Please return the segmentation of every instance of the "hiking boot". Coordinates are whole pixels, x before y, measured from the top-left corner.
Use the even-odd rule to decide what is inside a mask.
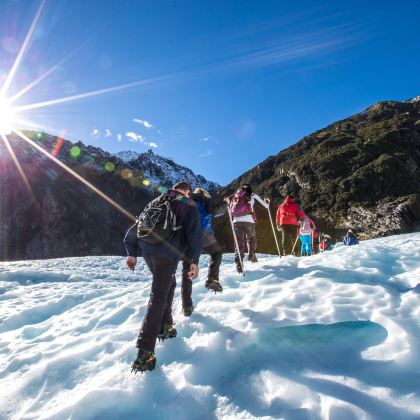
[[[172,324],[165,324],[163,328],[157,338],[158,338],[159,341],[163,341],[166,339],[171,338],[175,338],[177,335],[177,331]]]
[[[216,293],[221,293],[223,290],[223,288],[217,278],[210,278],[206,281],[205,286],[206,288],[215,292]]]
[[[251,255],[248,255],[248,260],[252,262],[253,263],[257,263],[258,261],[258,260],[255,254]]]
[[[142,373],[148,370],[154,370],[156,363],[156,359],[155,355],[151,352],[146,350],[140,349],[139,348],[137,356],[132,365],[131,373],[132,372],[136,373],[138,372],[142,372]]]
[[[192,305],[190,306],[183,306],[183,312],[184,316],[188,317],[192,314],[194,310],[194,306]]]

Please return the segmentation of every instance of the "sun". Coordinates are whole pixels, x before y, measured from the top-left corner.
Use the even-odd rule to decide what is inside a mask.
[[[15,112],[13,108],[8,101],[4,96],[0,96],[0,135],[4,135],[8,134],[12,131],[13,127],[13,121],[15,117]]]

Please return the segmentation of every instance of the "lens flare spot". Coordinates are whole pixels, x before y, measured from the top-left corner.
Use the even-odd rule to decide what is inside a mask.
[[[141,180],[137,178],[134,177],[130,179],[129,180],[130,185],[134,187],[138,187],[141,183]]]
[[[111,172],[115,170],[115,164],[111,162],[107,162],[105,165],[105,168],[106,170]]]
[[[146,179],[145,179],[142,181],[143,185],[148,186],[150,185],[150,181],[149,181]]]
[[[129,179],[132,178],[133,174],[132,173],[129,169],[126,168],[121,171],[121,177],[125,179]]]
[[[81,151],[80,147],[76,146],[74,146],[70,149],[70,153],[73,158],[78,158],[80,156],[81,152]]]
[[[159,186],[158,190],[159,190],[160,193],[164,194],[169,191],[168,190],[167,188],[163,186]]]

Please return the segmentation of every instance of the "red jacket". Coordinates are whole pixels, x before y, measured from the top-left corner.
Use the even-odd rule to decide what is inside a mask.
[[[304,215],[297,204],[293,198],[287,197],[284,201],[279,207],[277,211],[276,218],[276,225],[297,225],[300,218]]]

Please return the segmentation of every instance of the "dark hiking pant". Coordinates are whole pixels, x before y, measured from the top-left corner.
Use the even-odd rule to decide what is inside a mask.
[[[290,255],[292,252],[293,247],[296,240],[298,231],[298,227],[295,225],[288,225],[284,224],[286,225],[281,225],[282,239],[282,244],[283,254],[286,255]],[[296,251],[296,246],[295,249]]]
[[[152,273],[153,281],[147,310],[140,331],[137,341],[137,347],[149,351],[154,352],[157,337],[161,330],[165,324],[173,324],[172,311],[172,305],[175,287],[176,285],[175,274],[177,267],[177,263],[164,257],[157,255],[144,256],[145,261]]]
[[[255,223],[247,222],[234,222],[234,228],[238,243],[239,250],[242,262],[244,259],[245,251],[248,250],[248,256],[251,257],[256,254],[257,241],[255,227]],[[238,262],[239,260],[238,251],[235,247],[235,261]]]
[[[220,246],[217,242],[213,234],[214,242],[207,246],[205,239],[203,237],[203,253],[209,254],[210,258],[208,274],[208,279],[214,278],[219,279],[219,272],[220,266],[222,259],[222,250]],[[189,306],[193,306],[192,297],[192,280],[188,278],[189,265],[184,260],[183,264],[182,277],[182,285],[181,289],[182,303],[183,307]]]

